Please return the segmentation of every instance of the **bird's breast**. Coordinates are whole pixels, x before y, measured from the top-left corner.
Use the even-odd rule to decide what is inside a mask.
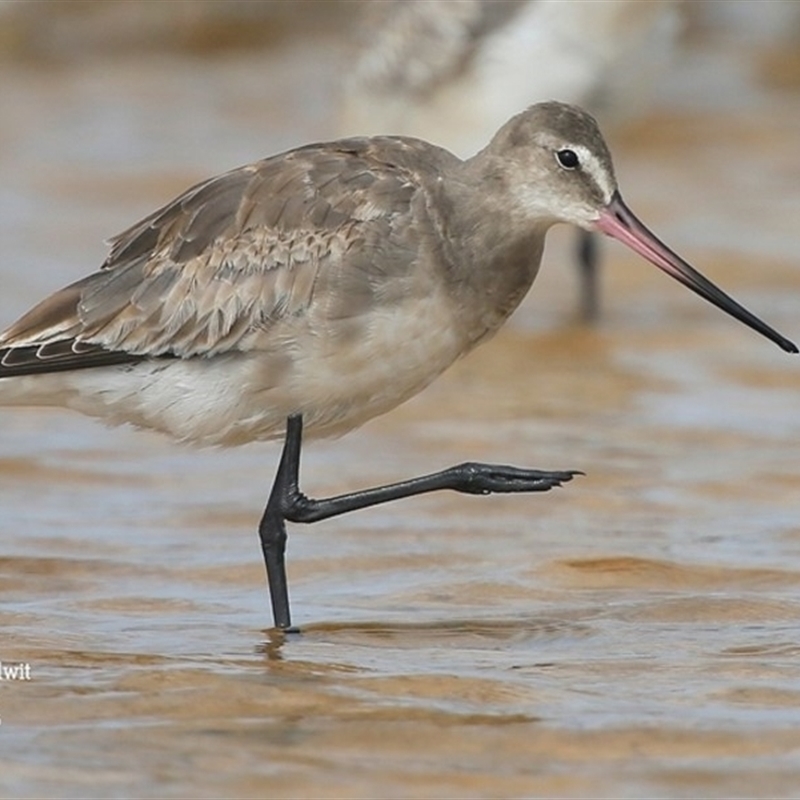
[[[320,329],[311,328],[304,330],[302,346],[289,344],[287,352],[293,353],[291,365],[282,387],[276,392],[284,409],[304,414],[305,430],[311,435],[322,436],[338,435],[390,410],[422,390],[471,346],[455,320],[452,302],[439,291],[426,296],[410,298],[405,301],[375,307],[367,313]]]

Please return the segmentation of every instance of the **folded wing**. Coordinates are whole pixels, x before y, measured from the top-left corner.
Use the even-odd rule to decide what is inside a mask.
[[[392,157],[422,145],[390,139],[380,140],[353,139],[325,145],[313,145],[227,172],[192,188],[110,241],[110,254],[100,270],[49,296],[0,335],[0,377],[124,363],[155,357],[207,357],[226,352],[251,350],[281,320],[306,314],[315,302],[315,286],[324,283],[326,313],[345,316],[358,308],[358,296],[371,295],[386,277],[386,264],[391,264],[396,277],[411,267],[415,249],[398,235],[412,209],[412,198],[420,188],[415,172]],[[393,249],[393,259],[381,258],[381,270],[374,268],[376,249]]]

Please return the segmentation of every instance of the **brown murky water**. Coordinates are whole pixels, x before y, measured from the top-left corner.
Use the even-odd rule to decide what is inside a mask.
[[[148,434],[109,429],[65,412],[3,410],[0,416],[0,759],[0,796],[181,797],[800,796],[800,364],[617,247],[608,245],[604,319],[595,330],[573,325],[574,283],[565,236],[556,234],[534,292],[505,331],[408,405],[343,440],[309,448],[303,465],[306,491],[322,496],[474,459],[585,470],[586,476],[549,495],[468,498],[445,493],[290,530],[289,566],[294,612],[304,634],[284,640],[272,633],[256,526],[278,455],[272,446],[195,453]],[[0,319],[9,322],[39,297],[101,263],[102,241],[200,177],[330,132],[337,43],[314,39],[288,47],[202,59],[163,56],[9,68],[0,73]],[[653,114],[612,141],[626,199],[666,240],[786,335],[797,339],[800,280],[800,97],[794,89],[758,87],[726,48],[685,58]]]

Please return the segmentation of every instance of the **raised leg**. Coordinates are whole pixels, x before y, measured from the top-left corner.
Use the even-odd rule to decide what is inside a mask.
[[[582,319],[587,322],[595,322],[599,315],[599,251],[597,235],[588,231],[580,230],[578,236],[577,257],[578,261],[580,288],[580,314]]]
[[[546,491],[572,479],[579,471],[548,472],[507,466],[468,462],[431,474],[401,482],[324,499],[309,499],[299,489],[299,465],[302,437],[302,416],[295,415],[288,418],[285,443],[277,473],[259,529],[266,566],[275,626],[281,629],[291,629],[287,582],[285,571],[286,521],[310,523],[371,506],[424,493],[446,489],[471,494],[479,494]]]

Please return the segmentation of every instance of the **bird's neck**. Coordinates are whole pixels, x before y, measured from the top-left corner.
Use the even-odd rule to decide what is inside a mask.
[[[552,223],[548,221],[530,221],[507,206],[501,186],[465,170],[465,180],[456,180],[441,189],[446,198],[438,205],[442,210],[441,224],[447,245],[444,262],[452,296],[476,323],[472,336],[478,341],[489,337],[502,325],[524,298],[537,274],[543,253],[545,234]]]

